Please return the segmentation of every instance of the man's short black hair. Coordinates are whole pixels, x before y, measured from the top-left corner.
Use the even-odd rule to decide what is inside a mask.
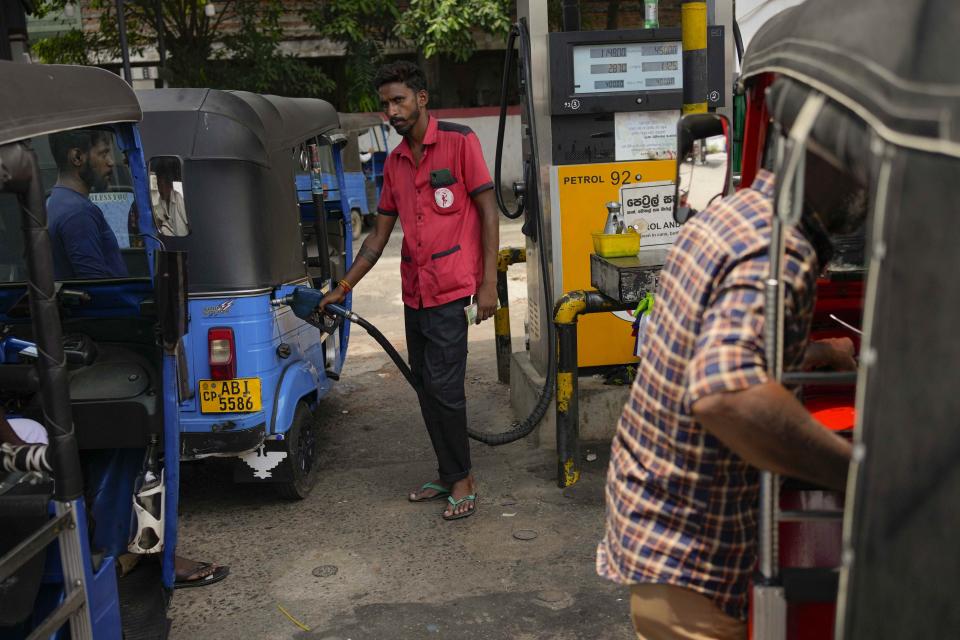
[[[71,169],[68,158],[69,151],[74,148],[78,149],[83,153],[88,153],[92,147],[103,141],[109,144],[111,135],[108,131],[93,129],[78,129],[50,134],[48,140],[52,155],[59,171]]]
[[[374,79],[374,88],[378,91],[383,85],[398,82],[403,83],[415,93],[427,89],[426,79],[424,73],[417,64],[409,61],[399,61],[383,65],[377,72]]]

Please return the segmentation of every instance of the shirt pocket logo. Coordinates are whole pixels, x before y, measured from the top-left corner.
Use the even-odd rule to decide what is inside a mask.
[[[435,202],[438,207],[446,210],[453,206],[455,202],[455,198],[453,192],[449,189],[445,187],[442,187],[435,190],[434,195]]]

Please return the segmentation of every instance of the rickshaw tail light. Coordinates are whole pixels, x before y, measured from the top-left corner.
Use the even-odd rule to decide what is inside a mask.
[[[233,330],[229,328],[211,328],[208,332],[208,347],[210,374],[213,380],[224,380],[236,378],[236,355],[234,335]]]

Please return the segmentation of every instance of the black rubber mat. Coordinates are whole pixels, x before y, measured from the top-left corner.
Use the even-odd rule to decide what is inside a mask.
[[[160,562],[151,559],[145,559],[138,564],[135,569],[118,581],[123,634],[124,640],[167,640],[171,624],[166,615],[169,602],[169,593],[162,587]]]

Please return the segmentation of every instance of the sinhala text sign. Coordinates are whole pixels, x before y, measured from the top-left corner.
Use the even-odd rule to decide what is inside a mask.
[[[673,203],[675,187],[673,182],[662,181],[653,183],[638,183],[625,185],[620,188],[620,201],[626,226],[635,226],[641,235],[641,251],[647,249],[667,247],[673,244],[679,232],[680,225],[673,220]]]

